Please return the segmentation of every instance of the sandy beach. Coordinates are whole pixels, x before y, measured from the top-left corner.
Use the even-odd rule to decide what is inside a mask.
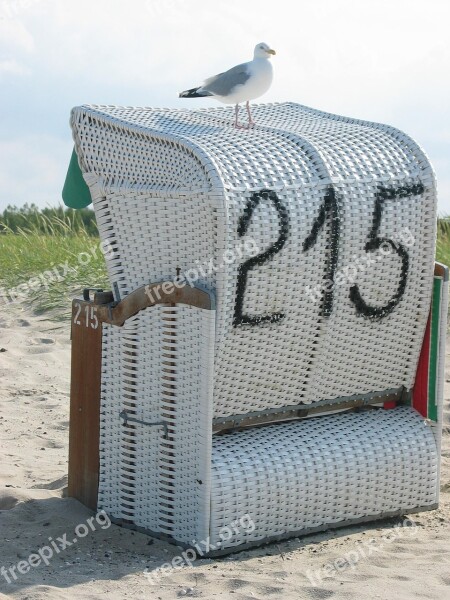
[[[56,322],[18,307],[2,307],[0,315],[0,441],[2,456],[0,472],[0,519],[1,541],[0,564],[7,570],[0,577],[0,596],[24,600],[117,598],[169,600],[180,597],[231,599],[351,599],[372,598],[406,600],[414,598],[441,599],[450,598],[450,360],[447,367],[444,416],[444,437],[442,458],[441,503],[439,510],[411,515],[410,520],[396,519],[331,531],[266,546],[219,559],[199,559],[187,566],[163,574],[157,569],[181,553],[177,547],[113,525],[104,519],[92,519],[92,512],[75,500],[66,497],[69,413],[70,331],[69,321]],[[46,545],[53,553],[38,564],[26,567],[22,564]]]

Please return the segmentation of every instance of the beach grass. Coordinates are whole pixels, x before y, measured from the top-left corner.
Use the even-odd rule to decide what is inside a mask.
[[[98,237],[90,235],[82,226],[57,218],[42,217],[43,221],[37,226],[24,227],[15,232],[3,226],[0,236],[0,303],[27,304],[38,314],[48,312],[65,319],[69,312],[72,298],[81,294],[83,287],[97,287],[109,289],[105,262]]]
[[[436,260],[450,267],[450,217],[443,217],[438,219],[438,228],[436,246]]]
[[[0,304],[11,303],[29,305],[36,314],[46,313],[50,318],[65,319],[69,315],[72,297],[80,296],[84,287],[94,287],[110,289],[104,257],[100,245],[100,239],[86,230],[81,222],[56,215],[47,216],[42,215],[38,221],[34,221],[27,227],[16,227],[15,232],[3,223],[0,233]],[[436,260],[450,266],[450,216],[438,219],[438,230],[436,250]]]

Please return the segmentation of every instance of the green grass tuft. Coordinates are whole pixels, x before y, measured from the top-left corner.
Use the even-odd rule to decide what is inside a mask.
[[[76,210],[62,206],[45,208],[41,210],[33,204],[30,205],[26,204],[22,207],[8,206],[0,215],[0,233],[7,232],[19,233],[25,231],[49,235],[73,233],[86,234],[92,236],[98,236],[98,232],[96,224],[94,210],[87,208]]]
[[[80,294],[83,287],[102,287],[109,290],[105,261],[99,245],[99,238],[90,236],[85,233],[72,233],[69,228],[65,233],[60,232],[44,235],[28,230],[21,230],[19,234],[7,233],[0,235],[0,303],[9,302],[11,298],[17,298],[16,303],[30,304],[36,313],[53,312],[61,318],[66,318],[70,311],[71,299]],[[48,227],[53,227],[54,223],[49,223]]]
[[[450,267],[450,217],[443,217],[438,219],[437,241],[436,244],[436,260]]]

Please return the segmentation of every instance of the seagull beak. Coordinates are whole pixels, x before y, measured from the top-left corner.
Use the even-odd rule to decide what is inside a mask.
[[[269,54],[274,55],[276,55],[276,51],[272,49],[268,49],[266,52]]]

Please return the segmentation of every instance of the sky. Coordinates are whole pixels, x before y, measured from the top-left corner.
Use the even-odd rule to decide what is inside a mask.
[[[449,0],[231,0],[41,0],[0,0],[0,212],[9,204],[20,206],[32,202],[41,207],[59,204],[73,144],[69,124],[70,108],[81,103],[193,108],[216,105],[212,99],[179,100],[178,91],[200,84],[207,77],[251,58],[255,44],[264,41],[278,52],[273,59],[274,83],[261,101],[292,101],[333,113],[391,124],[411,135],[426,151],[437,173],[440,214],[450,214],[450,45],[449,41],[450,5]]]

